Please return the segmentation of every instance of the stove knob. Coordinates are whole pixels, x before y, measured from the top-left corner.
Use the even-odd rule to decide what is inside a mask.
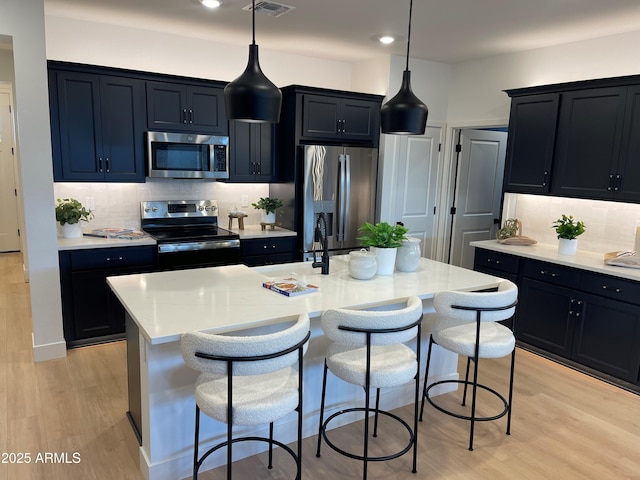
[[[157,212],[158,211],[158,207],[153,207],[152,210],[153,212]]]
[[[151,210],[150,209],[149,207],[145,207],[144,210],[145,213],[147,213]]]

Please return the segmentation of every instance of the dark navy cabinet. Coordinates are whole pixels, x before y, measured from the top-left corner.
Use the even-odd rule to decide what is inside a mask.
[[[143,135],[145,124],[144,82],[138,79],[73,71],[49,69],[50,105],[54,169],[54,181],[92,181],[143,182],[145,178]]]
[[[238,182],[249,183],[254,182],[265,183],[277,180],[278,154],[279,150],[278,139],[278,124],[231,121],[229,125],[230,157],[229,161],[230,165],[229,182]]]
[[[484,249],[476,248],[475,265],[473,269],[505,278],[516,279],[519,287],[519,295],[515,331],[517,340],[520,345],[591,374],[633,390],[640,391],[640,282],[603,274]]]
[[[223,93],[223,87],[189,84],[148,81],[146,85],[147,109],[147,122],[149,130],[195,132],[216,135],[228,135],[228,124],[225,111]]]
[[[108,276],[147,272],[155,270],[156,260],[156,249],[154,245],[144,246],[105,248],[59,251],[59,262],[62,297],[63,325],[65,339],[68,347],[72,347],[124,338],[125,334],[125,311],[105,281]]]
[[[286,237],[271,237],[251,239],[241,239],[242,259],[242,263],[248,266],[256,266],[285,263],[296,262],[296,236],[288,236]]]

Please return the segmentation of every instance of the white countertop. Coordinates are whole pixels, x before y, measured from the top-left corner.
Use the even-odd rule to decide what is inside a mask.
[[[495,240],[470,242],[471,247],[472,246],[505,253],[548,262],[619,277],[633,280],[640,281],[640,269],[624,267],[611,266],[604,264],[604,253],[591,252],[578,250],[576,255],[559,255],[557,245],[542,244],[540,243],[529,246],[507,245],[502,244]]]
[[[265,230],[261,230],[261,225],[245,225],[244,231],[239,229],[235,220],[232,229],[227,229],[240,235],[240,239],[254,239],[259,238],[284,237],[297,236],[296,232],[279,227],[276,226],[273,231],[269,226]],[[224,228],[227,227],[220,225]]]
[[[391,276],[377,276],[370,280],[355,280],[348,275],[348,256],[331,257],[330,275],[320,275],[320,269],[313,269],[310,262],[304,262],[252,268],[240,265],[111,277],[106,280],[140,329],[141,333],[151,345],[176,341],[182,333],[189,331],[225,332],[280,322],[306,312],[313,318],[328,308],[364,308],[399,302],[414,294],[422,298],[431,298],[435,292],[446,290],[477,290],[496,286],[502,279],[423,258],[417,271],[410,273],[397,272]],[[319,291],[294,297],[288,297],[261,287],[264,280],[290,277],[320,286]]]
[[[150,245],[156,245],[156,241],[152,237],[147,237],[140,239],[131,240],[127,239],[108,238],[90,237],[84,236],[79,238],[69,239],[58,237],[57,242],[59,251],[68,250],[75,250],[99,248],[105,248]]]

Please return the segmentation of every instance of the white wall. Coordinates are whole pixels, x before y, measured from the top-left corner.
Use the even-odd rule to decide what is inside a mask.
[[[225,81],[231,81],[243,72],[247,64],[250,39],[242,46],[221,43],[208,40],[127,27],[110,25],[51,16],[46,17],[47,59],[99,65]],[[266,50],[260,47],[260,64],[266,76],[279,87],[291,84],[299,84],[327,88],[350,90],[353,65],[348,63],[287,54]]]
[[[66,355],[66,346],[63,338],[55,218],[52,214],[53,182],[49,120],[44,28],[44,13],[43,0],[4,0],[0,5],[0,34],[12,36],[15,77],[17,146],[19,150],[22,200],[26,214],[25,223],[26,249],[24,253],[30,276],[30,290],[33,331],[33,354],[36,361]]]

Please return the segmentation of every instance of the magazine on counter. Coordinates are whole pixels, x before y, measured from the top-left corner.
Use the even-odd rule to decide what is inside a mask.
[[[294,278],[286,278],[269,281],[263,283],[263,287],[271,290],[286,296],[295,296],[318,291],[319,287],[318,286],[302,282]]]
[[[132,233],[133,231],[132,229],[118,228],[98,228],[100,229],[95,229],[84,233],[85,237],[86,236],[105,238],[115,238],[119,236]]]

